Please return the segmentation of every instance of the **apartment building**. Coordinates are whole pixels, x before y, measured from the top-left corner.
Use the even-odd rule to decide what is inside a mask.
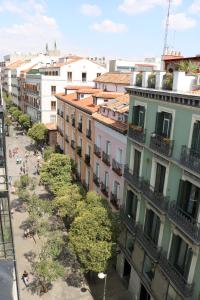
[[[45,67],[39,68],[37,74],[27,74],[25,82],[25,110],[31,117],[33,121],[45,123],[56,123],[57,113],[57,99],[55,96],[56,93],[61,93],[66,85],[67,84],[73,85],[90,86],[94,86],[93,80],[98,76],[105,72],[105,68],[97,64],[86,59],[81,58],[77,57],[68,57],[61,60],[52,64],[47,64]]]
[[[124,195],[124,201],[121,214],[125,228],[120,237],[117,269],[120,275],[126,282],[128,288],[134,299],[175,300],[186,299],[197,300],[200,296],[200,279],[199,275],[200,265],[200,184],[200,83],[199,76],[174,71],[173,75],[163,72],[150,73],[145,71],[142,75],[134,72],[132,86],[127,88],[130,97],[129,122],[126,163],[124,175],[125,182]]]
[[[98,112],[93,114],[95,135],[94,154],[94,172],[93,176],[94,186],[94,190],[107,198],[113,207],[118,210],[122,203],[123,196],[124,180],[123,176],[126,150],[127,136],[127,124],[129,104],[129,95],[123,95],[119,96],[116,92],[115,98],[100,105]]]
[[[103,74],[100,76],[99,76],[94,80],[96,89],[97,88],[105,90],[103,91],[114,92],[125,93],[126,91],[126,86],[129,86],[131,81],[131,76],[132,78],[131,72],[108,72],[104,74]]]
[[[149,71],[158,70],[160,69],[161,61],[160,57],[148,57],[150,58],[138,59],[129,60],[121,59],[113,59],[109,61],[109,72],[123,72],[142,71]]]

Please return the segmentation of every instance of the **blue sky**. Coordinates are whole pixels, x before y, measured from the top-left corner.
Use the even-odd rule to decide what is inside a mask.
[[[15,51],[27,52],[28,51],[40,51],[45,48],[46,41],[52,46],[55,39],[60,49],[76,54],[89,55],[104,55],[110,57],[117,57],[130,58],[159,55],[162,53],[164,38],[164,26],[167,10],[167,0],[87,0],[20,0],[0,0],[0,55]],[[172,0],[168,45],[175,50],[181,51],[185,55],[195,55],[200,53],[200,0]]]

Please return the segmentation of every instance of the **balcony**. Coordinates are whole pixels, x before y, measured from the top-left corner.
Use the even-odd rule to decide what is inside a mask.
[[[79,132],[82,132],[82,122],[79,122],[78,124],[78,128]]]
[[[198,152],[186,147],[187,146],[182,146],[180,158],[180,163],[186,167],[200,174],[200,151],[198,151]]]
[[[120,206],[120,201],[117,196],[117,195],[112,192],[110,194],[110,201],[112,205],[117,209],[115,210],[119,210]]]
[[[109,187],[107,186],[102,182],[101,183],[101,191],[107,198],[109,194]]]
[[[89,167],[90,165],[90,155],[89,154],[85,154],[85,162]]]
[[[142,183],[142,192],[144,196],[151,204],[152,205],[160,211],[160,212],[165,214],[167,212],[168,204],[168,197],[166,197],[161,193],[154,191],[154,188],[151,186],[150,186],[149,182],[143,180]]]
[[[157,133],[152,133],[150,140],[150,148],[151,148],[159,153],[164,155],[168,157],[171,157],[173,152],[174,142],[174,140],[171,140],[167,138],[165,138],[161,136],[156,134]]]
[[[135,221],[131,216],[131,215],[126,212],[125,213],[125,208],[121,209],[120,210],[120,215],[121,219],[126,226],[131,232],[131,233],[135,235],[136,233],[136,225]]]
[[[118,162],[114,159],[112,161],[112,170],[117,174],[120,176],[122,176],[122,164]]]
[[[75,141],[73,140],[71,140],[71,145],[72,149],[76,150],[75,149]]]
[[[65,140],[68,144],[69,142],[69,136],[67,134],[65,137]]]
[[[89,139],[91,139],[91,129],[87,129],[86,132],[86,137]]]
[[[66,115],[66,122],[70,123],[69,122],[69,115]]]
[[[108,166],[110,166],[110,155],[106,153],[103,151],[102,154],[102,161]]]
[[[159,260],[160,252],[161,249],[155,245],[155,244],[151,239],[151,238],[147,236],[147,234],[143,231],[142,226],[143,225],[137,225],[137,231],[136,236],[138,241],[146,252],[147,252],[152,259],[156,262]]]
[[[184,299],[189,298],[190,300],[190,296],[193,300],[192,296],[193,294],[193,286],[192,284],[188,284],[186,280],[167,259],[166,253],[162,253],[160,256],[160,260],[159,260],[162,271],[168,279],[168,280],[172,281],[177,290],[179,291],[182,296],[183,294]]]
[[[134,125],[129,125],[128,136],[130,138],[140,143],[144,144],[146,140],[146,129],[144,129],[141,127]]]
[[[82,154],[82,147],[81,146],[77,146],[77,153],[81,158]]]
[[[176,202],[173,201],[169,206],[168,213],[169,218],[175,223],[177,227],[185,233],[185,235],[189,237],[194,242],[198,244],[200,244],[200,224],[177,205]]]
[[[100,185],[100,179],[94,172],[93,177],[93,181],[96,185],[98,188]]]
[[[97,157],[101,158],[101,148],[99,147],[95,144],[94,145],[94,153]]]
[[[124,177],[128,182],[129,184],[140,191],[142,188],[142,178],[136,175],[131,173],[128,165],[125,165],[124,172]]]
[[[71,121],[72,119],[72,126],[75,127],[75,118],[72,117]]]

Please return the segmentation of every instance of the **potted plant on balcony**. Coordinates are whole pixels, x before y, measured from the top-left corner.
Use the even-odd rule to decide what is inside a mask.
[[[186,61],[181,61],[178,65],[178,70],[180,71],[184,71],[186,73],[196,73],[198,71],[198,67],[196,63],[195,63],[190,60],[184,60]]]
[[[156,76],[154,72],[152,72],[148,77],[148,88],[155,88],[156,80]]]
[[[141,87],[142,85],[142,72],[141,72],[137,74],[136,77],[136,86]]]
[[[165,90],[172,90],[173,82],[173,74],[171,73],[166,73],[163,77],[163,78],[162,88]]]

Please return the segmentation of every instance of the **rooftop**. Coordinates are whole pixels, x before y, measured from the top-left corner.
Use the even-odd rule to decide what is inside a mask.
[[[95,93],[95,97],[99,98],[110,99],[115,99],[120,96],[124,95],[124,93],[110,92],[106,92],[102,91],[100,92],[96,94]],[[101,91],[97,89],[95,89],[98,91]]]
[[[46,128],[50,131],[58,130],[57,129],[57,125],[53,123],[48,123],[44,124]]]
[[[104,83],[110,83],[126,85],[130,85],[131,79],[131,72],[107,72],[98,77],[94,80],[95,82]]]
[[[117,98],[116,97],[114,102],[103,103],[105,104],[100,105],[100,107],[105,107],[110,109],[116,112],[123,113],[128,112],[129,108],[129,96],[128,94],[124,94],[124,95]]]
[[[128,128],[128,124],[126,123],[125,123],[118,121],[115,120],[104,116],[100,113],[99,114],[98,112],[93,114],[93,118],[101,123],[106,125],[111,128],[118,131],[123,134],[126,134]]]

